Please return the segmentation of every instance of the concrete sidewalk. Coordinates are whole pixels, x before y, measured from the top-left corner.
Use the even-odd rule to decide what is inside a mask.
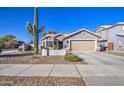
[[[65,65],[61,64],[63,65],[53,64],[35,64],[37,65],[33,64],[34,65],[28,64],[22,64],[24,65],[20,64],[0,64],[0,75],[11,76],[53,76],[68,77],[81,77],[81,76],[77,70],[75,66],[76,65],[67,65],[67,64]]]
[[[85,81],[87,85],[113,85],[124,85],[124,70],[123,65],[115,65],[114,67],[110,65],[89,65],[73,64],[36,64],[38,65],[32,64],[34,65],[28,64],[0,64],[0,75],[9,76],[50,76],[67,77],[82,77]]]

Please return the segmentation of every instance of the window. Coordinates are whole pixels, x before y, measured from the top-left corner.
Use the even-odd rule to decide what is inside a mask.
[[[66,43],[68,44],[69,42],[67,39]]]
[[[54,45],[57,45],[57,41],[54,41]]]
[[[50,40],[53,38],[49,37],[46,39]]]
[[[102,32],[99,32],[99,35],[102,36]]]
[[[51,41],[46,41],[46,47],[53,47],[53,42]]]
[[[124,26],[123,25],[122,30],[124,30]]]
[[[45,42],[43,42],[43,46],[45,46]]]

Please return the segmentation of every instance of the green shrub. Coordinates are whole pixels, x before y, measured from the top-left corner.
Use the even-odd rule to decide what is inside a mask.
[[[4,47],[4,44],[0,43],[0,53],[1,53]]]
[[[75,62],[81,61],[83,59],[81,59],[77,56],[71,53],[67,53],[64,57],[64,58],[66,61]]]
[[[58,46],[56,45],[54,45],[54,49],[58,49]]]
[[[22,52],[24,50],[22,49],[24,48],[20,47],[19,46],[18,51]]]
[[[0,49],[0,54],[2,51],[2,49]]]
[[[44,46],[40,46],[40,48],[41,50],[45,48]]]

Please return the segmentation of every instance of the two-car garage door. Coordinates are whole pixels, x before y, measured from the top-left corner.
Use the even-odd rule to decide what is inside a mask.
[[[71,51],[77,52],[78,51],[94,51],[95,49],[95,40],[74,40],[70,42],[71,44]]]

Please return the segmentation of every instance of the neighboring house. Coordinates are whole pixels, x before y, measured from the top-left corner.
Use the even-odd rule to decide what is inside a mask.
[[[42,48],[42,44],[40,42],[39,46],[39,50],[43,49]],[[34,44],[28,44],[30,48],[33,48],[34,46]]]
[[[89,30],[83,29],[81,29],[77,31],[70,34],[49,34],[43,37],[42,39],[43,43],[42,41],[44,47],[47,48],[52,49],[56,49],[53,47],[58,46],[59,48],[60,49],[66,49],[66,51],[76,52],[85,51],[94,51],[98,50],[99,46],[98,41],[100,38],[101,37],[93,33],[88,31]]]
[[[108,50],[124,50],[124,22],[119,22],[113,25],[111,25],[101,26],[97,28],[95,33],[100,36],[102,37],[100,41],[98,42],[102,43],[100,44],[108,47]]]
[[[67,34],[63,34],[61,33],[59,34],[49,34],[45,35],[42,39],[42,43],[45,48],[54,49],[63,49],[63,39],[66,35],[67,37]]]
[[[16,48],[18,48],[18,47],[23,45],[25,42],[20,40],[16,40],[18,41],[18,45],[17,43]]]

